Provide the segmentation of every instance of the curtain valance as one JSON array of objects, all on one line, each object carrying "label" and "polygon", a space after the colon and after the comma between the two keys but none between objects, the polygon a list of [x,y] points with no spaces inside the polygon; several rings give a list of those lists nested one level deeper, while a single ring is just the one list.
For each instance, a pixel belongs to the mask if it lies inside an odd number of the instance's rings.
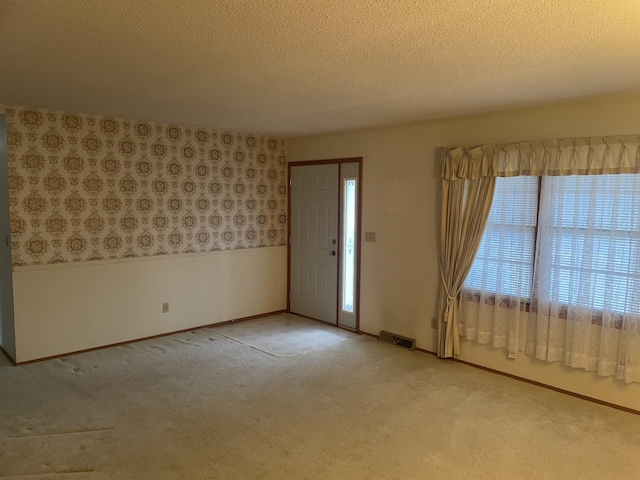
[{"label": "curtain valance", "polygon": [[630,173],[640,173],[640,135],[621,135],[600,137],[580,137],[551,140],[528,141],[501,145],[489,144],[468,148],[461,147],[444,149],[441,176],[445,180],[453,181],[461,179],[473,180],[490,177],[537,176],[592,175]]}]

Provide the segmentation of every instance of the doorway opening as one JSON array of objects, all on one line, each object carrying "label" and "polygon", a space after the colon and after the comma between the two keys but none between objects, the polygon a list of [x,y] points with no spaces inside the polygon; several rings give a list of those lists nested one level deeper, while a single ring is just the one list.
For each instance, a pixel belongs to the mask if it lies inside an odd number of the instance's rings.
[{"label": "doorway opening", "polygon": [[4,115],[0,115],[0,348],[14,364],[17,360],[16,349],[16,341],[14,319],[12,261],[10,231],[9,208],[8,161],[8,157],[6,137],[6,119]]}]

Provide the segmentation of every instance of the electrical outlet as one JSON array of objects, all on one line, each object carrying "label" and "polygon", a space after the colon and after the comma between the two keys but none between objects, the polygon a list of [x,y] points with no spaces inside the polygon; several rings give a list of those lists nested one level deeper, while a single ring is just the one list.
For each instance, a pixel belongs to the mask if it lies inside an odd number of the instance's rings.
[{"label": "electrical outlet", "polygon": [[168,302],[164,302],[162,305],[162,312],[164,313],[168,313],[169,311],[169,304]]},{"label": "electrical outlet", "polygon": [[433,329],[437,329],[438,327],[438,318],[433,317],[431,320],[431,328]]},{"label": "electrical outlet", "polygon": [[376,233],[374,232],[365,232],[365,242],[370,242],[375,243],[376,241]]}]

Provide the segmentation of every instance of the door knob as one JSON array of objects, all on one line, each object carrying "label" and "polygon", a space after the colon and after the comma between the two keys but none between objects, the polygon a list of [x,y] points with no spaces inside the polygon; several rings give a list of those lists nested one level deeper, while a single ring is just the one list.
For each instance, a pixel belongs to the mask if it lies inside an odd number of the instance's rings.
[{"label": "door knob", "polygon": [[332,250],[329,254],[330,256],[334,256],[336,255],[336,251],[334,250]]}]

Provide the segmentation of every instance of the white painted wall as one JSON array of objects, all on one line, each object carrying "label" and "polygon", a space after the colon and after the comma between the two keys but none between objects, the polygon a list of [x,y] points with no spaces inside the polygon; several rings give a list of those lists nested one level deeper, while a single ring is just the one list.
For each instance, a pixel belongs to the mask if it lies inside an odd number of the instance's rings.
[{"label": "white painted wall", "polygon": [[[580,136],[626,134],[640,133],[640,92],[561,104],[443,120],[419,124],[292,139],[288,140],[288,161],[300,161],[363,156],[363,231],[377,232],[377,243],[362,243],[361,314],[361,329],[371,333],[378,333],[383,329],[416,338],[418,347],[430,350],[436,350],[435,331],[430,328],[430,318],[437,316],[438,268],[437,258],[439,228],[440,164],[439,147]],[[592,373],[538,361],[523,355],[516,360],[508,360],[504,352],[463,342],[461,359],[609,402],[640,410],[640,384],[625,385],[610,378],[603,379]]]},{"label": "white painted wall", "polygon": [[[115,343],[286,309],[286,246],[192,254],[26,267],[15,267],[14,275],[15,320],[17,361],[22,362]],[[162,302],[169,302],[169,313],[162,314]]]}]

